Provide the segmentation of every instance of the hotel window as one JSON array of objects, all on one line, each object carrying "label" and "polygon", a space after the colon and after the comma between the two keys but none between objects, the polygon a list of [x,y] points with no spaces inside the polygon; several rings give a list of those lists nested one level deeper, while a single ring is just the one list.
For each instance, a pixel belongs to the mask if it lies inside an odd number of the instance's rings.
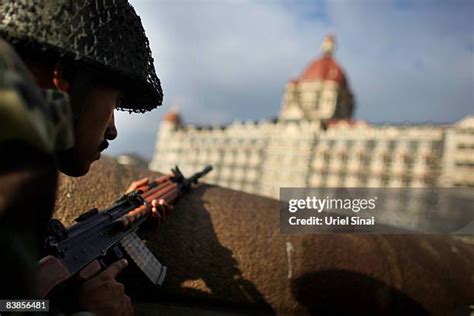
[{"label": "hotel window", "polygon": [[362,155],[361,156],[361,163],[364,167],[368,167],[369,166],[371,161],[370,158],[366,157]]},{"label": "hotel window", "polygon": [[357,173],[355,176],[355,177],[361,185],[366,184],[366,183],[368,179],[367,175],[364,173]]},{"label": "hotel window", "polygon": [[390,141],[389,142],[389,146],[388,146],[390,150],[394,150],[396,146],[396,141],[392,140]]},{"label": "hotel window", "polygon": [[432,150],[435,151],[440,151],[442,148],[442,142],[440,141],[436,141],[432,143]]},{"label": "hotel window", "polygon": [[347,162],[348,158],[347,160],[348,156],[347,153],[340,153],[339,156],[340,161],[344,163]]},{"label": "hotel window", "polygon": [[373,150],[375,147],[375,142],[374,140],[371,140],[367,141],[367,149],[369,150]]},{"label": "hotel window", "polygon": [[458,167],[474,167],[474,162],[468,162],[458,161],[454,164]]},{"label": "hotel window", "polygon": [[434,179],[430,177],[424,177],[423,179],[423,183],[428,186],[430,186],[434,185]]}]

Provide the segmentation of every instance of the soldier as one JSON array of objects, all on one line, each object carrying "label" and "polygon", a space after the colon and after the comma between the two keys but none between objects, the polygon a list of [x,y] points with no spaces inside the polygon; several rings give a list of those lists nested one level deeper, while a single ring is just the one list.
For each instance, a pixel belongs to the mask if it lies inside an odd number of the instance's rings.
[{"label": "soldier", "polygon": [[[0,38],[0,68],[0,250],[3,255],[0,276],[2,283],[0,298],[36,298],[36,266],[48,221],[52,214],[57,183],[57,170],[71,176],[80,176],[87,173],[91,164],[117,135],[113,114],[115,108],[135,112],[146,112],[162,104],[162,92],[159,79],[156,75],[148,42],[139,18],[130,4],[124,0],[99,0],[77,1],[58,0],[45,2],[37,1],[0,1]],[[86,310],[102,314],[120,315],[132,313],[130,298],[124,294],[124,287],[114,279],[127,264],[122,259],[81,285],[74,304],[76,310]]]}]

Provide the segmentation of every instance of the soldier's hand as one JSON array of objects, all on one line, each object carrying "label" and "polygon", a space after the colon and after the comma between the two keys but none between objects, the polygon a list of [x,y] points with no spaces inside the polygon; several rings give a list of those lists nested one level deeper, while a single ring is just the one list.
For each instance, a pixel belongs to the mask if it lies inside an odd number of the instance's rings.
[{"label": "soldier's hand", "polygon": [[170,205],[163,199],[158,200],[154,199],[151,204],[152,208],[152,214],[153,218],[157,219],[160,223],[163,223],[168,217],[171,213],[174,208],[172,205]]},{"label": "soldier's hand", "polygon": [[132,182],[128,189],[127,189],[125,193],[129,193],[133,191],[142,186],[147,185],[150,181],[150,179],[148,178],[142,178],[142,179],[135,181]]},{"label": "soldier's hand", "polygon": [[99,315],[133,315],[133,309],[130,297],[125,294],[124,289],[124,285],[116,281],[116,278],[119,273],[124,270],[127,265],[127,261],[124,258],[115,262],[102,272],[82,283],[79,292],[79,302],[83,309]]},{"label": "soldier's hand", "polygon": [[[164,199],[154,199],[151,203],[151,207],[152,215],[159,223],[163,223],[169,216],[173,210],[173,206],[168,204]],[[150,178],[142,178],[142,179],[132,182],[128,189],[127,188],[126,193],[132,192],[142,186],[146,185],[150,182]]]}]

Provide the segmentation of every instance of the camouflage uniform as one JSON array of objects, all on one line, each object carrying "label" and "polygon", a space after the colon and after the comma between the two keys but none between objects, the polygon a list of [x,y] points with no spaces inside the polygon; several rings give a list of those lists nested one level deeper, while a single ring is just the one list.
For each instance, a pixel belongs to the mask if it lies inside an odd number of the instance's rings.
[{"label": "camouflage uniform", "polygon": [[8,43],[0,39],[0,143],[8,141],[22,141],[48,153],[52,153],[57,150],[65,150],[73,146],[73,130],[71,118],[71,112],[67,95],[57,90],[47,90],[41,91],[36,85],[26,67]]},{"label": "camouflage uniform", "polygon": [[41,238],[52,210],[57,175],[54,157],[55,150],[62,150],[71,147],[73,143],[73,129],[70,109],[67,96],[57,91],[41,91],[34,82],[24,65],[9,44],[0,39],[0,150],[1,154],[0,159],[0,247],[3,257],[2,268],[0,272],[0,280],[9,287],[1,286],[0,297],[5,298],[34,297],[34,272],[41,245]]},{"label": "camouflage uniform", "polygon": [[10,45],[16,48],[62,59],[106,73],[121,87],[125,97],[121,109],[134,112],[145,112],[161,105],[163,96],[160,81],[156,75],[148,41],[139,18],[130,4],[124,0],[86,0],[82,1],[60,0],[1,0],[0,5],[0,252],[2,256],[0,275],[0,298],[35,298],[35,269],[48,221],[52,213],[57,184],[57,167],[54,152],[66,150],[73,145],[73,127],[71,116],[76,114],[69,104],[67,96],[56,91],[42,92],[37,86],[23,64]]}]

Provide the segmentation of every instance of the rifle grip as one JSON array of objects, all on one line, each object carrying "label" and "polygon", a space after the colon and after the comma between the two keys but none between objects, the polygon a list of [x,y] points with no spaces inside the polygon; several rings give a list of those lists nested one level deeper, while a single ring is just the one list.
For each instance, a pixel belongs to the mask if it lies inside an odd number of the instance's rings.
[{"label": "rifle grip", "polygon": [[79,272],[77,276],[80,281],[84,281],[89,279],[96,275],[97,274],[102,270],[102,267],[98,260],[94,260],[85,267]]},{"label": "rifle grip", "polygon": [[53,256],[50,255],[43,258],[39,261],[38,282],[38,289],[40,297],[45,298],[54,287],[70,278],[70,274],[66,267],[60,260]]}]

